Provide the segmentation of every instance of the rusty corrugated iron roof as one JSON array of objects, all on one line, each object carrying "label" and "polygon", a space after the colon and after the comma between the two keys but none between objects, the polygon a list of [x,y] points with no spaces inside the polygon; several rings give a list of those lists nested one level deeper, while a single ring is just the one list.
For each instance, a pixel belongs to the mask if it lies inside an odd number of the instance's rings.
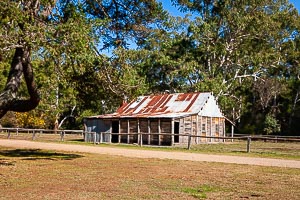
[{"label": "rusty corrugated iron roof", "polygon": [[209,91],[204,93],[185,93],[165,94],[145,96],[141,96],[134,100],[129,103],[124,103],[115,113],[109,114],[90,117],[91,118],[144,118],[153,118],[157,117],[164,118],[172,118],[181,117],[193,114],[196,114],[200,112],[208,100],[212,95]]}]

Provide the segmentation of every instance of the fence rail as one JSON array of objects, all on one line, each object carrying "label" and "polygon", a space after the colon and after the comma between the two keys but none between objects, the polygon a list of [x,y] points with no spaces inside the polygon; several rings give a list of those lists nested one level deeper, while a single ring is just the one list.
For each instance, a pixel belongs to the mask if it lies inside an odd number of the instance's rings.
[{"label": "fence rail", "polygon": [[187,137],[187,149],[191,149],[192,143],[192,139],[198,138],[202,138],[211,139],[214,141],[219,141],[225,142],[229,141],[232,142],[238,140],[246,141],[246,151],[249,152],[251,151],[251,142],[260,140],[266,142],[266,141],[279,142],[300,142],[300,137],[296,136],[297,137],[287,136],[253,135],[240,135],[236,134],[232,137],[203,136],[198,135],[182,134],[155,133],[111,133],[103,132],[99,133],[93,132],[88,132],[81,130],[61,130],[39,129],[15,128],[0,128],[0,133],[7,133],[6,138],[10,139],[14,136],[18,136],[21,133],[27,133],[29,136],[31,133],[31,139],[34,140],[38,137],[37,136],[50,134],[55,135],[59,135],[59,140],[63,141],[71,135],[80,135],[81,139],[87,142],[91,142],[95,144],[102,143],[112,143],[112,136],[118,136],[118,142],[116,143],[121,143],[120,138],[123,136],[137,136],[134,138],[140,146],[143,146],[143,136],[149,136],[147,137],[154,136],[166,136],[175,137],[173,136]]},{"label": "fence rail", "polygon": [[13,137],[14,136],[19,136],[20,133],[25,133],[29,135],[31,135],[31,139],[34,140],[38,137],[36,136],[47,135],[59,135],[59,139],[60,141],[64,141],[66,138],[67,137],[71,135],[80,135],[80,136],[83,140],[83,136],[86,134],[97,134],[94,132],[86,132],[82,130],[60,130],[42,129],[37,129],[19,128],[0,128],[0,133],[5,133],[7,134],[6,138],[9,139]]},{"label": "fence rail", "polygon": [[[280,142],[300,142],[300,137],[292,137],[276,136],[270,137],[264,136],[242,135],[236,135],[232,137],[228,137],[206,136],[195,135],[185,134],[178,134],[156,133],[112,133],[103,132],[99,133],[93,133],[90,142],[99,143],[112,143],[112,136],[118,136],[118,138],[122,137],[123,136],[137,136],[135,139],[140,146],[143,146],[143,136],[162,136],[160,135],[173,137],[174,136],[187,137],[187,149],[191,149],[192,143],[192,139],[195,138],[201,138],[212,139],[215,141],[220,141],[224,142],[228,141],[232,142],[236,140],[239,140],[246,141],[246,151],[249,153],[251,150],[251,142],[254,141],[262,141],[267,142],[265,141]],[[117,143],[122,143],[119,138]],[[109,138],[105,140],[104,138]],[[98,134],[98,139],[97,137]]]},{"label": "fence rail", "polygon": [[[266,138],[277,138],[281,139],[279,138],[286,139],[300,139],[300,136],[291,136],[275,135],[251,135],[253,137]],[[246,137],[250,136],[250,135],[240,134],[234,134],[234,137]]]}]

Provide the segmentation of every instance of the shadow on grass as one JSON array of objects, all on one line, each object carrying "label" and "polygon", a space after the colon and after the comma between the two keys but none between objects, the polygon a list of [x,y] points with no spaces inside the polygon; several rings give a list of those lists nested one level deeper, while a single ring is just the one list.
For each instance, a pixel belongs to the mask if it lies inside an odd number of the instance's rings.
[{"label": "shadow on grass", "polygon": [[66,141],[75,142],[84,142],[84,139],[71,139],[69,140]]},{"label": "shadow on grass", "polygon": [[0,166],[14,166],[15,164],[15,162],[9,161],[5,159],[0,159]]},{"label": "shadow on grass", "polygon": [[82,155],[74,154],[62,153],[58,153],[50,151],[45,151],[38,149],[16,149],[12,150],[1,150],[0,152],[0,156],[9,157],[23,157],[24,160],[37,160],[41,159],[54,160],[72,160],[74,159],[83,157]]}]

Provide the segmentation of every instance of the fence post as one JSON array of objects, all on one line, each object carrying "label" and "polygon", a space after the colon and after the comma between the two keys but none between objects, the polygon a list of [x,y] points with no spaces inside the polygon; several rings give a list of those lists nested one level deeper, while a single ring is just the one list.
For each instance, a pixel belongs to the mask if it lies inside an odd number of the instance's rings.
[{"label": "fence post", "polygon": [[86,141],[87,143],[87,132],[83,131],[82,135],[85,143]]},{"label": "fence post", "polygon": [[64,141],[65,131],[60,131],[61,141]]},{"label": "fence post", "polygon": [[10,139],[11,133],[10,135],[10,130],[8,130],[8,134],[7,138]]},{"label": "fence post", "polygon": [[188,150],[190,150],[191,146],[191,135],[189,133],[188,138]]},{"label": "fence post", "polygon": [[100,143],[103,143],[103,134],[105,133],[101,132],[99,133],[100,135],[99,134],[100,139]]},{"label": "fence post", "polygon": [[247,153],[251,152],[250,151],[251,140],[251,136],[248,136],[247,139]]},{"label": "fence post", "polygon": [[33,133],[32,140],[35,140],[35,136],[36,136],[35,130],[33,130]]},{"label": "fence post", "polygon": [[143,135],[144,134],[140,133],[140,145],[142,148],[143,144]]}]

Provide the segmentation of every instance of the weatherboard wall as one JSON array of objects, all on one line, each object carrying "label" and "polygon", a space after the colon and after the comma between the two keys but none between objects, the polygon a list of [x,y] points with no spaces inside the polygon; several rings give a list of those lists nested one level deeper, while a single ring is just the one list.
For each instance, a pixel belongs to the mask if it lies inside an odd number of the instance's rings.
[{"label": "weatherboard wall", "polygon": [[[224,136],[224,118],[216,101],[212,93],[179,93],[175,94],[166,94],[146,96],[141,96],[129,103],[124,103],[115,113],[90,117],[85,119],[86,125],[88,131],[94,131],[98,133],[112,133],[110,134],[105,134],[102,141],[107,142],[130,143],[140,143],[152,145],[163,145],[184,144],[188,142],[187,135],[204,136]],[[221,140],[209,138],[192,137],[192,143],[196,144],[210,142],[220,142]]]},{"label": "weatherboard wall", "polygon": [[[195,115],[189,116],[177,119],[162,118],[140,119],[100,119],[90,119],[86,121],[87,131],[93,131],[98,133],[97,142],[100,142],[100,133],[112,133],[114,135],[109,138],[109,134],[105,134],[102,140],[103,142],[128,143],[140,143],[140,139],[146,145],[165,145],[184,144],[188,143],[188,139],[187,135],[204,136],[211,136],[220,137],[224,136],[224,118],[216,117],[211,117]],[[209,138],[192,137],[192,144],[208,143],[213,142],[222,142],[222,140]],[[179,124],[178,140],[175,140],[174,129],[175,131],[174,122],[180,123]],[[88,138],[87,141],[92,141],[92,138]],[[112,127],[114,126],[118,127],[117,129]]]}]

